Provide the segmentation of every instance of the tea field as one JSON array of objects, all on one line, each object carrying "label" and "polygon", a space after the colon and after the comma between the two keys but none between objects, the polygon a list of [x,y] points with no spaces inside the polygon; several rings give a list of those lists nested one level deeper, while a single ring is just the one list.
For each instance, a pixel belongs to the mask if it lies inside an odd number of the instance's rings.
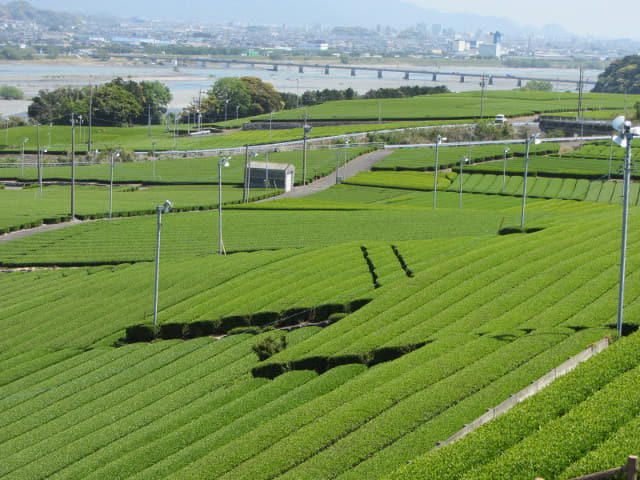
[{"label": "tea field", "polygon": [[[354,176],[349,182],[304,198],[235,205],[233,185],[225,185],[222,224],[226,256],[218,254],[217,211],[177,211],[163,215],[159,277],[158,329],[152,327],[156,218],[155,214],[88,222],[0,244],[0,373],[0,478],[12,479],[271,479],[566,478],[623,464],[628,454],[637,454],[638,396],[640,285],[640,209],[630,208],[624,337],[603,352],[509,412],[448,447],[431,451],[441,441],[603,336],[615,336],[621,213],[617,183],[585,178],[531,177],[527,221],[533,233],[499,234],[503,227],[519,226],[522,178],[513,170],[502,193],[502,175],[464,172],[461,209],[455,170],[438,175],[437,209],[433,209],[433,172],[386,169]],[[123,212],[140,203],[160,204],[175,191],[177,207],[215,203],[216,187],[167,185],[119,193],[115,198]],[[84,187],[77,193],[87,211],[100,209],[104,187]],[[46,187],[43,200],[62,205],[67,187]],[[37,190],[7,192],[17,211]],[[157,339],[137,342],[129,333],[143,326]],[[279,345],[261,360],[255,352],[268,345]],[[126,193],[141,197],[127,203]]]},{"label": "tea field", "polygon": [[[148,158],[143,161],[129,162],[121,162],[115,159],[113,174],[113,182],[118,183],[172,184],[218,184],[219,169],[217,163],[221,157],[198,157],[194,158],[160,159],[153,161]],[[341,166],[344,162],[345,148],[338,149],[309,149],[307,153],[307,183],[335,171],[336,161],[338,154]],[[78,165],[75,169],[76,180],[82,182],[95,182],[108,183],[110,179],[110,158],[103,158],[102,163],[89,165]],[[270,153],[267,159],[263,153],[250,159],[255,161],[291,164],[296,168],[295,184],[302,184],[303,156],[301,150]],[[37,166],[31,161],[22,169],[21,162],[17,160],[14,165],[0,168],[0,178],[4,180],[13,180],[33,182],[38,180]],[[223,169],[223,183],[243,184],[245,155],[232,155],[228,166]],[[62,164],[45,163],[42,169],[43,181],[71,181],[71,168],[67,160]],[[372,150],[370,147],[351,147],[346,149],[347,161]]]}]

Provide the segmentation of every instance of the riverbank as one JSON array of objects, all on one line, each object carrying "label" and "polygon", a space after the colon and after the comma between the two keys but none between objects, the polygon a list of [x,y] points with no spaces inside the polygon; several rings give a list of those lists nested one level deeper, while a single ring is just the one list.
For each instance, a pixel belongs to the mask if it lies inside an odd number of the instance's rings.
[{"label": "riverbank", "polygon": [[[406,85],[433,86],[444,85],[454,92],[480,90],[478,77],[465,79],[463,75],[498,75],[511,78],[496,79],[488,88],[494,90],[511,90],[518,87],[516,77],[556,78],[560,81],[553,87],[559,91],[574,90],[570,82],[578,81],[579,71],[572,69],[517,68],[486,65],[439,65],[435,59],[432,65],[423,68],[458,72],[461,76],[439,76],[434,82],[432,74],[412,74],[406,79],[403,72],[385,72],[381,79],[376,70],[331,70],[328,75],[316,64],[312,64],[301,73],[295,65],[280,66],[276,72],[268,65],[253,65],[240,63],[196,65],[177,67],[166,64],[155,64],[147,60],[105,62],[81,57],[60,59],[29,61],[0,61],[0,84],[16,86],[24,92],[26,101],[0,101],[0,113],[4,116],[25,113],[31,98],[44,89],[50,90],[66,86],[78,87],[107,82],[116,77],[138,81],[158,81],[166,85],[171,91],[173,98],[169,105],[170,111],[179,111],[199,96],[201,91],[207,91],[217,79],[227,77],[255,76],[272,84],[277,91],[300,94],[307,90],[340,89],[351,88],[360,93],[379,88],[396,88]],[[395,59],[394,68],[417,67],[399,59]],[[588,70],[585,74],[586,80],[595,80],[600,71]],[[361,64],[370,68],[375,66],[372,58]],[[380,68],[391,67],[388,62],[380,62]],[[356,69],[358,63],[350,64]],[[323,66],[330,59],[324,59]]]}]

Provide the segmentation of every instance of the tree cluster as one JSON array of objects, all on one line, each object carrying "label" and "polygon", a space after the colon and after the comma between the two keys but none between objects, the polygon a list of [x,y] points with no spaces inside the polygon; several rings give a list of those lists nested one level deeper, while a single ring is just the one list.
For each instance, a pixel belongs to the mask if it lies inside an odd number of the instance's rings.
[{"label": "tree cluster", "polygon": [[92,110],[92,122],[96,125],[115,126],[139,124],[146,124],[149,120],[154,124],[161,123],[163,117],[166,112],[166,107],[173,97],[166,86],[157,81],[146,81],[138,82],[116,78],[110,82],[94,87],[75,88],[71,87],[62,87],[51,91],[42,89],[33,99],[28,108],[28,114],[31,119],[39,123],[51,123],[59,125],[65,125],[69,124],[72,114],[88,118],[90,102]]},{"label": "tree cluster", "polygon": [[553,91],[553,86],[550,82],[542,80],[529,80],[526,85],[517,89],[520,91]]},{"label": "tree cluster", "polygon": [[358,95],[351,87],[344,90],[329,89],[319,90],[309,90],[304,92],[299,99],[293,94],[281,94],[285,101],[285,109],[294,108],[298,106],[311,106],[320,104],[329,101],[343,100],[366,99],[405,98],[422,95],[449,93],[449,89],[445,86],[437,86],[433,87],[423,86],[402,86],[398,88],[387,88],[373,89],[368,91],[362,95]]},{"label": "tree cluster", "polygon": [[384,88],[368,90],[361,98],[370,99],[397,98],[407,98],[422,95],[426,95],[450,93],[450,91],[444,84],[439,86],[432,87],[426,86],[403,86],[396,88]]},{"label": "tree cluster", "polygon": [[0,88],[0,98],[5,99],[22,99],[24,96],[24,92],[20,89],[14,86],[1,85]]},{"label": "tree cluster", "polygon": [[640,94],[640,55],[631,55],[615,60],[598,76],[598,80],[592,91],[595,92]]},{"label": "tree cluster", "polygon": [[210,90],[202,98],[194,99],[190,105],[182,111],[181,117],[190,117],[195,119],[201,116],[201,122],[214,122],[229,118],[252,116],[282,110],[285,104],[281,96],[274,88],[272,84],[264,82],[258,77],[247,77],[235,78],[229,77],[220,79],[214,83]]}]

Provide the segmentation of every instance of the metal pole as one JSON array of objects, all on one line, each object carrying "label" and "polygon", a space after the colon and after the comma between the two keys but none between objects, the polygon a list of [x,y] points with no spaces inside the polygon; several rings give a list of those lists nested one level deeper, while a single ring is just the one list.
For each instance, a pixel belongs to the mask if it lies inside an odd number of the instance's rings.
[{"label": "metal pole", "polygon": [[253,152],[249,157],[247,173],[247,201],[249,201],[250,196],[250,192],[251,172],[251,159],[256,156],[259,155],[255,152]]},{"label": "metal pole", "polygon": [[222,209],[222,199],[221,186],[222,188],[221,179],[222,165],[221,161],[218,162],[219,172],[219,201],[218,206],[219,222],[219,254],[222,255],[223,253],[222,230],[222,223],[221,219]]},{"label": "metal pole", "polygon": [[43,172],[42,171],[41,150],[40,145],[39,128],[40,124],[36,124],[37,130],[37,154],[38,170],[39,192],[39,197],[41,200],[42,196],[42,176]]},{"label": "metal pole", "polygon": [[462,207],[462,191],[463,169],[463,165],[464,159],[467,157],[462,157],[460,161],[460,171],[459,178],[460,176],[459,187],[459,209],[463,208]]},{"label": "metal pole", "polygon": [[436,139],[436,157],[435,161],[434,180],[434,185],[433,206],[433,210],[437,209],[436,208],[437,190],[437,182],[438,168],[439,150],[439,146],[441,139],[441,135],[438,135]]},{"label": "metal pole", "polygon": [[248,192],[248,170],[249,154],[248,150],[249,146],[248,144],[245,144],[245,154],[244,171],[243,194],[243,203],[248,203],[248,197],[249,199]]},{"label": "metal pole", "polygon": [[480,85],[481,87],[481,101],[480,118],[481,122],[483,120],[484,104],[485,81],[485,75],[483,72]]},{"label": "metal pole", "polygon": [[343,180],[347,178],[346,166],[347,160],[347,150],[349,142],[349,139],[345,137],[344,147],[343,164],[343,173],[342,178]]},{"label": "metal pole", "polygon": [[154,307],[153,324],[156,325],[157,323],[157,315],[158,295],[159,273],[160,246],[161,222],[162,206],[156,206],[157,214],[157,232],[156,255],[155,277],[154,294]]},{"label": "metal pole", "polygon": [[272,134],[272,123],[273,111],[270,112],[269,130],[269,137],[271,140]]},{"label": "metal pole", "polygon": [[307,137],[306,128],[303,134],[303,165],[302,180],[303,186],[306,185],[306,164],[307,150],[306,152]]},{"label": "metal pole", "polygon": [[114,163],[114,152],[111,152],[110,163],[110,184],[109,205],[109,218],[111,221],[112,217],[112,207],[113,189],[113,185]]},{"label": "metal pole", "polygon": [[336,182],[335,180],[336,185],[340,183],[339,172],[339,163],[340,153],[338,150],[336,153]]},{"label": "metal pole", "polygon": [[622,229],[621,250],[620,271],[619,294],[617,316],[617,334],[618,338],[622,336],[624,297],[626,258],[627,234],[628,205],[629,203],[629,188],[631,168],[631,142],[634,135],[629,132],[625,132],[627,142],[624,169],[624,185],[623,208],[623,218]]},{"label": "metal pole", "polygon": [[522,206],[521,219],[521,228],[524,228],[525,216],[526,193],[527,183],[528,165],[531,137],[526,139],[526,147],[525,164],[523,184]]},{"label": "metal pole", "polygon": [[265,175],[265,180],[266,188],[268,189],[270,188],[269,181],[269,152],[265,152],[265,162],[266,166]]},{"label": "metal pole", "polygon": [[505,147],[504,150],[503,170],[503,176],[502,193],[506,192],[505,191],[506,177],[506,155],[509,150],[510,149]]},{"label": "metal pole", "polygon": [[71,219],[74,220],[75,218],[75,122],[73,113],[71,117],[72,137],[71,160]]},{"label": "metal pole", "polygon": [[92,101],[93,91],[91,83],[90,85],[90,93],[89,106],[89,110],[88,114],[89,116],[88,120],[89,124],[87,152],[91,152],[92,139],[91,135],[92,129]]},{"label": "metal pole", "polygon": [[155,146],[157,142],[152,142],[152,179],[155,180]]},{"label": "metal pole", "polygon": [[613,138],[612,136],[610,147],[609,163],[608,174],[608,180],[611,180],[611,175],[612,157],[613,146],[614,142]]},{"label": "metal pole", "polygon": [[22,143],[22,154],[21,173],[21,177],[24,177],[24,167],[25,159],[24,146],[28,139],[27,137],[24,137]]}]

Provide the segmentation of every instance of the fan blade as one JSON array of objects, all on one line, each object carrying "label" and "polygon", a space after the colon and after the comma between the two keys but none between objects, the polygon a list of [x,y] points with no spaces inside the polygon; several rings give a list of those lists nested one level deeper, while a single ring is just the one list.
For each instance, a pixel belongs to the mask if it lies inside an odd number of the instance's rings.
[{"label": "fan blade", "polygon": [[621,135],[614,138],[614,142],[621,147],[625,148],[627,145],[627,141],[626,137]]},{"label": "fan blade", "polygon": [[623,116],[617,116],[612,122],[612,128],[622,133],[625,122],[625,117]]},{"label": "fan blade", "polygon": [[640,127],[634,127],[630,129],[630,132],[635,136],[640,136]]}]

